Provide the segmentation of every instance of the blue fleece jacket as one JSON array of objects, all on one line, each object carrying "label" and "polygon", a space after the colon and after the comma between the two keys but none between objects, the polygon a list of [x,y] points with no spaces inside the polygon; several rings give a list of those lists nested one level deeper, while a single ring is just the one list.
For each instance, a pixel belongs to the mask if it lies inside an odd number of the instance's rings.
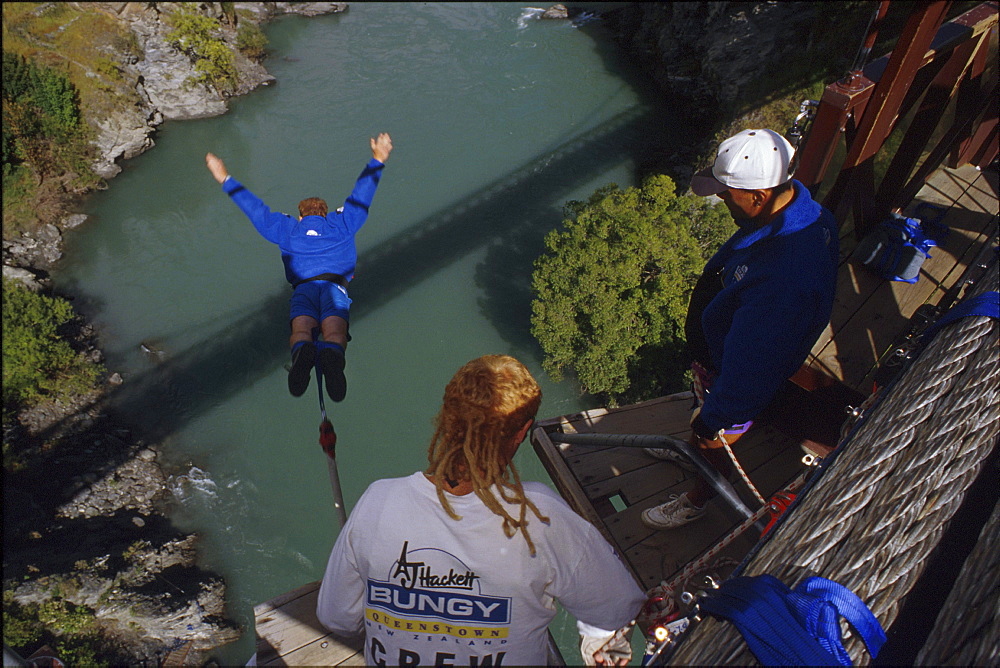
[{"label": "blue fleece jacket", "polygon": [[357,260],[355,235],[365,222],[381,175],[384,163],[372,158],[358,177],[352,192],[341,209],[329,212],[327,216],[309,215],[301,219],[279,212],[274,212],[255,195],[230,175],[222,185],[223,189],[247,216],[261,235],[267,240],[278,245],[281,251],[286,279],[291,283],[325,273],[339,274],[349,280],[353,277]]},{"label": "blue fleece jacket", "polygon": [[736,221],[741,227],[706,264],[705,274],[719,274],[723,287],[705,307],[700,318],[711,360],[702,360],[717,374],[701,408],[700,421],[712,432],[754,419],[774,397],[784,382],[798,370],[829,321],[832,311],[839,255],[837,224],[832,214],[813,199],[802,184],[794,180],[795,198],[769,225],[753,230],[747,221]]}]

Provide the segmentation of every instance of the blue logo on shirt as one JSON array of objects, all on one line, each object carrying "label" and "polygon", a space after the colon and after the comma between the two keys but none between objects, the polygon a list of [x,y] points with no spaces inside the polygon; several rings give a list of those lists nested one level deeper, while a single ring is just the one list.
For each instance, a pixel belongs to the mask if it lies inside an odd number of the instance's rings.
[{"label": "blue logo on shirt", "polygon": [[385,582],[369,579],[367,585],[367,604],[393,614],[403,615],[407,617],[436,618],[450,622],[479,623],[510,623],[510,598],[477,595],[460,592],[438,590],[412,589],[389,582]]}]

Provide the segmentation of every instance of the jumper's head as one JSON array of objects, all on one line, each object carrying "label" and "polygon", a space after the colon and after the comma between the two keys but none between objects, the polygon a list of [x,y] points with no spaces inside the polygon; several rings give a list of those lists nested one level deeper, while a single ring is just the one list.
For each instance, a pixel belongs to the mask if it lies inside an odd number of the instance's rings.
[{"label": "jumper's head", "polygon": [[317,215],[325,217],[328,213],[328,208],[327,203],[323,199],[316,197],[311,197],[301,201],[298,206],[299,214],[300,218],[311,215]]}]

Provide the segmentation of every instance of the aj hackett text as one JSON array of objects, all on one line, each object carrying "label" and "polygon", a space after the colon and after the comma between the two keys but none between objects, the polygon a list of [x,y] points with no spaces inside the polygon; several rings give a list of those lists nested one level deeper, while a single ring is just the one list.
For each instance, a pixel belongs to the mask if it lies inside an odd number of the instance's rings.
[{"label": "aj hackett text", "polygon": [[399,583],[404,587],[410,590],[414,587],[425,588],[449,588],[472,589],[475,581],[480,577],[471,571],[460,573],[450,568],[447,575],[442,576],[433,574],[430,568],[423,562],[409,562],[407,558],[408,542],[404,542],[401,554],[397,563],[397,567],[393,573],[391,578],[399,578]]}]

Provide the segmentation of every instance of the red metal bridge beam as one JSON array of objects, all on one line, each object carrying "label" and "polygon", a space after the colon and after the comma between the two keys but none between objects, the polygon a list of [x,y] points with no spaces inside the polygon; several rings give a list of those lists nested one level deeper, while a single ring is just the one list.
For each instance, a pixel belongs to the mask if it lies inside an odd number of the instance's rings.
[{"label": "red metal bridge beam", "polygon": [[951,54],[927,89],[922,102],[879,185],[878,194],[867,208],[865,218],[881,217],[894,206],[905,206],[906,202],[898,202],[895,197],[901,190],[943,117],[948,105],[957,92],[960,84],[978,52],[985,52],[987,44],[985,32],[977,39],[971,39],[958,46]]},{"label": "red metal bridge beam", "polygon": [[800,162],[795,177],[810,189],[815,196],[828,168],[841,134],[844,130],[849,118],[856,109],[860,114],[876,83],[865,77],[861,70],[876,40],[878,31],[889,7],[889,0],[882,0],[870,24],[862,50],[848,75],[825,89],[810,130],[800,151]]},{"label": "red metal bridge beam", "polygon": [[[931,2],[916,5],[890,58],[885,71],[875,88],[859,124],[857,136],[848,149],[848,153],[836,183],[824,203],[834,213],[838,220],[843,220],[846,206],[854,202],[865,202],[875,196],[871,165],[863,166],[872,160],[893,128],[900,108],[916,74],[925,62],[925,57],[949,6],[950,2]],[[859,240],[876,220],[855,220],[855,234]]]}]

